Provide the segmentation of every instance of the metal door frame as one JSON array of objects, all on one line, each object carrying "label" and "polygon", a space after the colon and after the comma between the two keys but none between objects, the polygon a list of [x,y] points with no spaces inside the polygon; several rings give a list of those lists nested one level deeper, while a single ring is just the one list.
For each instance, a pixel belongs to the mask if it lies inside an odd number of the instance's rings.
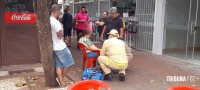
[{"label": "metal door frame", "polygon": [[192,1],[194,0],[190,0],[190,7],[189,12],[188,27],[187,36],[186,51],[185,58],[188,60],[189,59],[188,56],[191,56],[187,53],[189,52],[188,49],[189,44],[188,46],[189,42],[189,37],[192,33],[193,37],[192,50],[192,55],[191,53],[192,57],[191,60],[194,60],[195,49],[196,41],[196,32],[197,28],[200,28],[200,26],[197,26],[198,19],[198,15],[200,7],[199,2],[200,4],[200,0],[197,0],[197,1],[196,5],[197,3],[195,15],[195,19],[194,23],[192,22],[191,17],[191,15],[194,13],[191,12],[192,8]]}]

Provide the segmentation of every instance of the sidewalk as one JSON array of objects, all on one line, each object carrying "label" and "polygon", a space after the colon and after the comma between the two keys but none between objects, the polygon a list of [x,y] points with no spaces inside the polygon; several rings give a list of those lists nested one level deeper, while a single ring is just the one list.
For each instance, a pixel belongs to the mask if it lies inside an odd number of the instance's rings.
[{"label": "sidewalk", "polygon": [[[169,57],[155,55],[151,53],[142,51],[134,51],[133,53],[134,57],[134,61],[133,59],[129,64],[129,66],[126,72],[126,80],[127,81],[123,82],[118,81],[118,75],[114,75],[113,81],[105,81],[108,83],[112,90],[165,90],[170,87],[176,85],[185,85],[189,86],[198,87],[200,88],[200,66],[196,65],[180,60],[168,58]],[[80,71],[82,62],[82,56],[80,51],[77,51],[75,47],[70,48],[75,60],[75,65],[70,71],[69,75],[73,80],[77,81],[81,81],[81,75],[82,75]],[[192,82],[192,80],[190,80],[182,82],[168,82],[167,80],[167,76],[184,76],[186,77],[191,76],[195,76],[195,82]],[[97,46],[101,47],[101,44]]]},{"label": "sidewalk", "polygon": [[[118,81],[118,76],[114,75],[113,81],[105,81],[108,83],[112,90],[165,90],[170,87],[176,85],[185,85],[189,86],[198,87],[200,88],[200,66],[183,61],[169,58],[168,57],[155,55],[151,53],[142,51],[137,50],[133,52],[134,58],[129,64],[129,66],[126,72],[126,81],[122,82]],[[81,52],[76,49],[76,44],[72,44],[72,46],[70,49],[75,61],[75,65],[73,66],[69,72],[68,76],[72,79],[74,79],[71,81],[82,81],[81,77],[82,73],[81,69],[82,61],[82,56]],[[23,70],[21,70],[21,74],[15,76],[15,77],[19,77],[28,76],[22,72],[25,72],[27,70],[23,71],[24,67],[28,69],[35,68],[34,70],[27,73],[32,73],[33,71],[37,75],[38,73],[41,78],[43,74],[40,72],[35,72],[37,70],[41,71],[42,66],[41,64],[37,64],[35,65],[22,65],[19,67],[15,66],[0,68],[0,73],[2,70],[15,72],[13,74],[20,70],[15,71],[14,69],[19,68]],[[179,82],[167,81],[167,76],[184,76],[186,77],[191,76],[195,76],[195,78],[193,79],[189,79],[186,81]],[[0,81],[4,79],[9,79],[14,77],[11,75],[9,76],[4,76],[4,78],[0,77]],[[101,47],[100,43],[97,46]]]}]

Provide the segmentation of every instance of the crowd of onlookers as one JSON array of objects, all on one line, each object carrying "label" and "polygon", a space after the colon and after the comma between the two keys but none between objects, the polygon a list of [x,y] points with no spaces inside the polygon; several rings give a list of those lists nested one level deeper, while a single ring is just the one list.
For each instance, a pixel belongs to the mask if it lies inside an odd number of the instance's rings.
[{"label": "crowd of onlookers", "polygon": [[[62,23],[60,23],[57,19],[60,15],[60,9],[59,5],[53,5],[51,9],[51,14],[50,21],[52,34],[53,44],[53,48],[55,55],[56,72],[60,83],[60,85],[66,85],[63,78],[64,78],[65,74],[69,71],[69,69],[74,63],[73,57],[72,57],[71,53],[67,47],[71,47],[71,37],[72,29],[76,30],[77,34],[77,49],[79,49],[78,43],[83,43],[87,48],[86,52],[88,57],[93,58],[98,58],[98,62],[105,75],[104,79],[107,80],[112,80],[112,70],[116,70],[119,71],[119,80],[124,82],[125,78],[125,69],[127,68],[129,59],[130,58],[126,52],[131,53],[131,49],[127,46],[123,40],[124,28],[123,22],[118,13],[116,7],[112,7],[109,11],[109,13],[106,11],[103,12],[101,18],[94,23],[98,25],[98,29],[97,29],[100,36],[99,37],[103,42],[102,48],[100,48],[96,47],[94,43],[90,40],[90,37],[92,33],[88,28],[90,19],[87,13],[85,5],[81,7],[79,12],[76,15],[74,20],[72,14],[69,13],[69,8],[71,7],[67,7],[64,11],[65,12],[62,19]],[[95,50],[99,50],[100,52],[100,56],[98,56],[97,52],[92,52]]]}]

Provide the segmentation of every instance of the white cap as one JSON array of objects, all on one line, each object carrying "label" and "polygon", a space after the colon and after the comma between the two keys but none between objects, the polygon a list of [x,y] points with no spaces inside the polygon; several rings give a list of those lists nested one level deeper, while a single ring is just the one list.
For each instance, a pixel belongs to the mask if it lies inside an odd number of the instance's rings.
[{"label": "white cap", "polygon": [[118,31],[116,29],[112,29],[108,34],[113,35],[119,37]]}]

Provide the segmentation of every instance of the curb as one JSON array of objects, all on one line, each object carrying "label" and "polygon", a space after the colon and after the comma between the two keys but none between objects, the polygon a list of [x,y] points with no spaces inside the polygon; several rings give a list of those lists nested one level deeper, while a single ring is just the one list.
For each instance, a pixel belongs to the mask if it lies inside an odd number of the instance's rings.
[{"label": "curb", "polygon": [[23,73],[26,72],[24,73],[38,72],[44,72],[43,67],[38,67],[34,68],[30,69],[31,68],[26,69],[22,69],[10,71],[0,71],[0,77],[3,76],[9,76],[10,75]]},{"label": "curb", "polygon": [[[24,73],[38,72],[44,72],[43,67],[35,67],[37,68],[27,69],[20,69],[22,70],[18,69],[20,70],[8,71],[0,71],[0,77],[3,76],[9,76],[10,75],[23,73],[26,72]],[[75,82],[72,78],[67,75],[68,79],[70,79],[74,84]]]}]

